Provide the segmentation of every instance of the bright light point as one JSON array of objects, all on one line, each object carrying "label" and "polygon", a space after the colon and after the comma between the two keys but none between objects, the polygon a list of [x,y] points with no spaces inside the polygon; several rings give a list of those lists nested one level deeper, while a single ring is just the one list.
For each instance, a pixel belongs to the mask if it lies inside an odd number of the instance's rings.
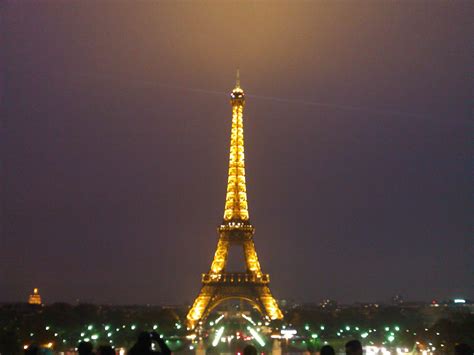
[{"label": "bright light point", "polygon": [[321,327],[320,325],[320,329],[323,330],[326,328],[322,325]]},{"label": "bright light point", "polygon": [[49,330],[50,328],[51,327],[47,326],[46,325],[45,330]]},{"label": "bright light point", "polygon": [[90,324],[87,328],[88,330],[92,330],[93,328],[92,324],[91,326]]},{"label": "bright light point", "polygon": [[106,331],[109,330],[110,326],[106,325],[108,326],[105,326],[104,328]]},{"label": "bright light point", "polygon": [[395,329],[395,331],[399,331],[401,329],[397,326],[393,329]]},{"label": "bright light point", "polygon": [[89,342],[90,340],[90,338],[84,338],[85,343],[86,342]]},{"label": "bright light point", "polygon": [[345,327],[346,331],[349,331],[351,328],[348,326]]},{"label": "bright light point", "polygon": [[251,317],[248,316],[244,314],[242,314],[242,317],[248,321],[253,325],[255,326],[256,324]]},{"label": "bright light point", "polygon": [[309,330],[310,329],[309,325],[305,325],[305,328],[304,326],[305,330]]},{"label": "bright light point", "polygon": [[155,330],[159,327],[156,325],[155,325],[153,326],[153,330]]},{"label": "bright light point", "polygon": [[135,324],[134,326],[133,324],[131,327],[131,330],[135,330],[136,328]]},{"label": "bright light point", "polygon": [[222,328],[219,328],[212,343],[212,346],[215,347],[216,347],[219,342],[220,339],[224,331],[224,327],[220,327]]},{"label": "bright light point", "polygon": [[189,348],[191,350],[195,349],[194,348],[194,346],[190,345]]},{"label": "bright light point", "polygon": [[111,337],[112,333],[110,332],[106,334],[108,335],[106,336]]},{"label": "bright light point", "polygon": [[466,300],[464,299],[454,299],[454,303],[459,304],[465,304],[466,302]]},{"label": "bright light point", "polygon": [[389,331],[391,329],[389,327],[385,327],[385,331]]},{"label": "bright light point", "polygon": [[370,335],[366,332],[365,332],[361,334],[361,337],[364,339],[368,337],[366,336]]},{"label": "bright light point", "polygon": [[256,330],[251,327],[248,327],[248,329],[252,335],[262,347],[265,346],[265,342],[264,341]]},{"label": "bright light point", "polygon": [[310,336],[314,339],[318,338],[318,334],[313,334]]},{"label": "bright light point", "polygon": [[91,337],[92,340],[96,340],[100,337],[96,334],[95,334],[91,336]]},{"label": "bright light point", "polygon": [[222,314],[222,315],[218,317],[215,321],[216,326],[224,317],[224,314]]},{"label": "bright light point", "polygon": [[388,338],[389,342],[393,342],[395,339],[396,338],[392,335],[391,334]]}]

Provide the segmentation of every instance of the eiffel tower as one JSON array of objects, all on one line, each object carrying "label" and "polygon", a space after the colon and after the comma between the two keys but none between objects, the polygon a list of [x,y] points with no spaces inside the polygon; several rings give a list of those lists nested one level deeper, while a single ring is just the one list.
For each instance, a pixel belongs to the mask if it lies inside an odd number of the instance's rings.
[{"label": "eiffel tower", "polygon": [[[202,287],[187,315],[188,328],[193,329],[204,321],[212,310],[222,302],[229,299],[240,299],[248,302],[269,320],[282,319],[283,315],[269,288],[269,275],[262,272],[255,248],[253,238],[255,229],[250,222],[249,217],[245,176],[243,122],[243,110],[245,103],[245,95],[240,86],[239,70],[237,73],[236,85],[231,94],[232,118],[228,180],[223,222],[217,229],[219,237],[216,251],[209,272],[202,275]],[[245,272],[237,273],[226,273],[226,266],[230,247],[241,247],[245,257]]]}]

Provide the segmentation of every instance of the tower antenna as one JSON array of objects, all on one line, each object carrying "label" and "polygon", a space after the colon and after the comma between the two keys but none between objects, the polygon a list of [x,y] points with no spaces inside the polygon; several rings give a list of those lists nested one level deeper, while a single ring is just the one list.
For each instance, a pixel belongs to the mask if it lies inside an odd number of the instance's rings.
[{"label": "tower antenna", "polygon": [[240,72],[239,68],[237,68],[236,75],[236,84],[235,88],[238,89],[240,89]]}]

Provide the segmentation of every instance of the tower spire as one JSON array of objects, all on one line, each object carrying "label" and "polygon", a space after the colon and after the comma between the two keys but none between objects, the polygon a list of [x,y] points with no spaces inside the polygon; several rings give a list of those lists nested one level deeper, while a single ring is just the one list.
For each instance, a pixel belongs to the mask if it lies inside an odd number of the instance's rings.
[{"label": "tower spire", "polygon": [[237,68],[236,75],[236,82],[235,89],[240,89],[240,72],[239,68]]}]

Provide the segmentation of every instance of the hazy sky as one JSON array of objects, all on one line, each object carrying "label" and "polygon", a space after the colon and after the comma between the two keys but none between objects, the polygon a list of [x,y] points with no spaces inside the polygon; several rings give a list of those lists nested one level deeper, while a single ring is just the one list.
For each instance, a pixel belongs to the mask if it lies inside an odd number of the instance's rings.
[{"label": "hazy sky", "polygon": [[32,288],[38,286],[46,302],[83,300],[101,303],[191,303],[200,288],[201,273],[208,271],[217,242],[216,226],[222,221],[225,195],[231,115],[229,99],[237,66],[247,98],[244,116],[250,217],[256,228],[255,242],[264,273],[270,272],[274,296],[308,302],[331,298],[344,302],[386,300],[398,292],[408,299],[424,300],[474,296],[473,273],[471,152],[473,1],[287,1],[283,2],[121,1],[86,2],[6,1],[1,6],[1,77],[2,81],[0,301],[25,301]]}]

